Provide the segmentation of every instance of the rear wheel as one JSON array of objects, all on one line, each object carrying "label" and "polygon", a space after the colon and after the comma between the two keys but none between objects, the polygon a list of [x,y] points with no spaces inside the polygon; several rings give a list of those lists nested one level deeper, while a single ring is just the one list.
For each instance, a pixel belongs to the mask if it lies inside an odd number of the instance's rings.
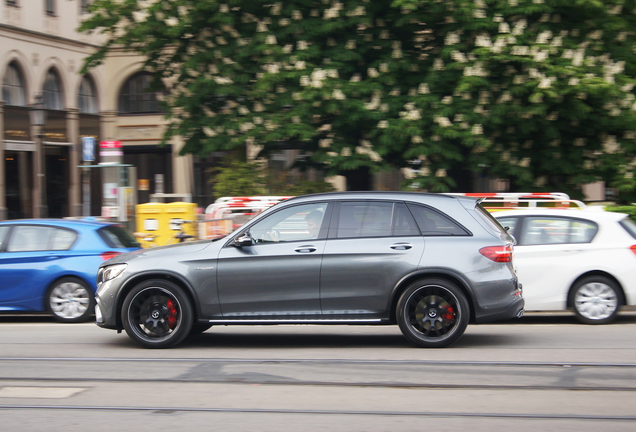
[{"label": "rear wheel", "polygon": [[56,281],[49,289],[46,297],[47,301],[46,305],[47,309],[58,321],[70,323],[87,321],[91,316],[94,311],[94,297],[93,290],[82,280],[75,277],[66,277]]},{"label": "rear wheel", "polygon": [[452,283],[443,279],[424,279],[411,284],[400,297],[397,307],[397,322],[404,336],[413,343],[421,347],[445,347],[456,341],[464,332],[467,326],[469,318],[469,306],[465,295]]},{"label": "rear wheel", "polygon": [[588,324],[606,324],[615,320],[617,315],[620,303],[620,291],[617,285],[610,279],[603,276],[590,276],[579,281],[574,285],[570,294],[570,302],[573,306],[577,319],[582,322]]},{"label": "rear wheel", "polygon": [[122,308],[122,320],[125,331],[135,342],[146,348],[167,348],[175,345],[182,341],[189,333],[192,327],[193,319],[193,309],[188,299],[181,288],[170,282],[163,280],[149,280],[139,284],[130,291],[124,301]]}]

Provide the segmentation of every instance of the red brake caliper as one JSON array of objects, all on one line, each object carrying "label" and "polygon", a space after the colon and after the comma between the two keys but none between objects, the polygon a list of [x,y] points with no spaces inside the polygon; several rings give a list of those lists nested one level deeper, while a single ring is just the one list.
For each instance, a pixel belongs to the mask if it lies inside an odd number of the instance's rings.
[{"label": "red brake caliper", "polygon": [[443,320],[449,322],[453,320],[455,313],[454,309],[452,306],[448,305],[443,308],[445,310],[444,311],[441,316]]},{"label": "red brake caliper", "polygon": [[177,320],[177,311],[172,300],[168,300],[167,304],[168,312],[168,320],[169,326],[172,330],[176,326]]}]

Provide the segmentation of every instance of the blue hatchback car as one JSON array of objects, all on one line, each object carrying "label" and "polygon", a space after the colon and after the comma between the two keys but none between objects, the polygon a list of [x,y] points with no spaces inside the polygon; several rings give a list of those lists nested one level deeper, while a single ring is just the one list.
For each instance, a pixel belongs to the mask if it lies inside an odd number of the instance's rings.
[{"label": "blue hatchback car", "polygon": [[27,220],[13,220],[0,222],[0,312],[49,312],[60,322],[79,322],[88,320],[94,312],[94,294],[96,290],[96,277],[99,266],[106,260],[123,253],[140,249],[139,244],[130,231],[116,224],[82,220],[52,219],[31,219]]}]

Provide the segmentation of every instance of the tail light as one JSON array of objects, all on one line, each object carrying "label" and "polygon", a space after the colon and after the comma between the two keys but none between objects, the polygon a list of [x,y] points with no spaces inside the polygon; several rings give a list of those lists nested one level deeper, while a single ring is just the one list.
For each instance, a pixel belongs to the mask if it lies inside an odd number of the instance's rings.
[{"label": "tail light", "polygon": [[631,251],[635,254],[636,254],[636,245],[632,245],[630,248]]},{"label": "tail light", "polygon": [[482,255],[491,260],[495,262],[502,263],[507,263],[512,261],[513,251],[513,246],[509,244],[504,246],[492,246],[481,248],[479,251]]},{"label": "tail light", "polygon": [[105,261],[121,254],[120,252],[112,251],[106,251],[108,252],[104,252],[100,255],[103,260]]}]

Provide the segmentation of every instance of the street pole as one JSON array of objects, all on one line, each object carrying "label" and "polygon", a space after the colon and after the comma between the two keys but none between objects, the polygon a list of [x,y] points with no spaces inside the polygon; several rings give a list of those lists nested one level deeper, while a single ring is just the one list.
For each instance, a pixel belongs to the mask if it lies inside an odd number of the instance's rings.
[{"label": "street pole", "polygon": [[46,123],[46,109],[45,109],[42,95],[38,94],[35,98],[35,102],[32,106],[30,112],[32,125],[35,129],[36,149],[34,156],[34,171],[35,175],[33,193],[33,217],[38,218],[46,218],[48,215],[48,208],[46,202],[45,181],[44,183],[45,171],[45,151],[43,139],[44,137],[44,127]]}]

